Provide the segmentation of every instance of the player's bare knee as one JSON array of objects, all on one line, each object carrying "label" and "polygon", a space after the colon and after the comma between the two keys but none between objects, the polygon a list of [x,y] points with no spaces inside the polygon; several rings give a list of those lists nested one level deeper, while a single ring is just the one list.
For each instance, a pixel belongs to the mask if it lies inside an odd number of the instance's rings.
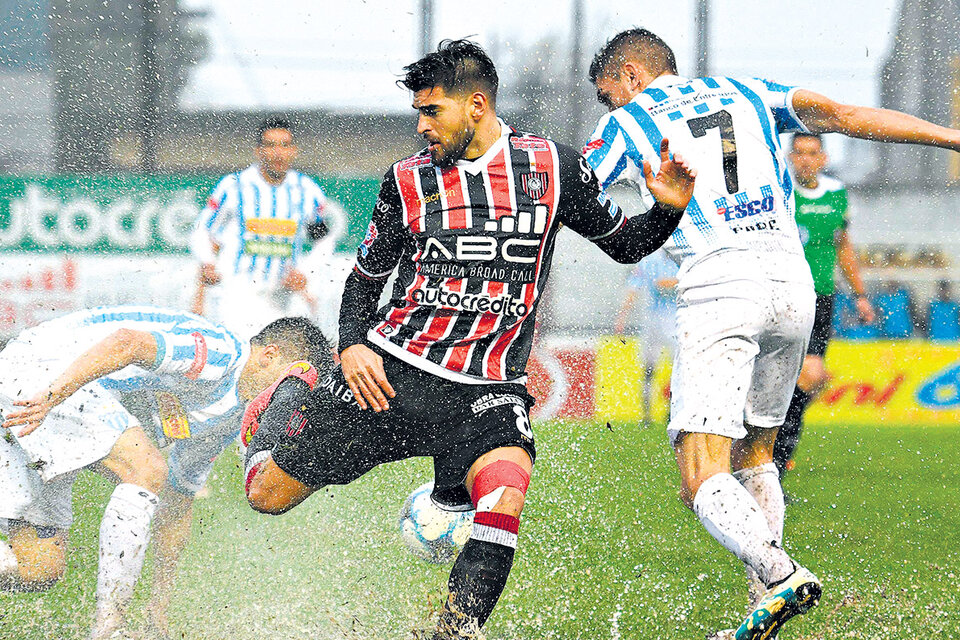
[{"label": "player's bare knee", "polygon": [[525,502],[525,494],[517,488],[507,486],[497,502],[491,510],[492,512],[505,514],[519,517],[523,509]]},{"label": "player's bare knee", "polygon": [[168,472],[167,464],[159,452],[153,451],[141,456],[129,474],[130,479],[123,479],[123,482],[128,482],[159,495],[163,490],[166,484]]},{"label": "player's bare knee", "polygon": [[167,481],[168,467],[161,453],[150,443],[139,441],[135,438],[130,438],[120,446],[115,446],[108,457],[102,461],[102,467],[112,474],[117,482],[131,484],[141,487],[158,495],[163,491]]},{"label": "player's bare knee", "polygon": [[17,560],[18,575],[11,586],[13,590],[33,592],[48,590],[64,577],[66,570],[66,534],[48,527],[40,527],[12,535],[12,547]]}]

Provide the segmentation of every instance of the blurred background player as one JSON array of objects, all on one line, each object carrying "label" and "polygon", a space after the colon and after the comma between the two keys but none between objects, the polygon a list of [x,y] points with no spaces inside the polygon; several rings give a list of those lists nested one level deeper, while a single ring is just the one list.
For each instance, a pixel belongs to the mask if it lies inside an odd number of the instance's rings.
[{"label": "blurred background player", "polygon": [[809,403],[824,387],[829,379],[824,363],[827,344],[832,334],[834,310],[835,274],[837,265],[853,292],[858,316],[863,324],[872,324],[877,316],[867,297],[856,254],[848,235],[849,215],[847,191],[841,182],[822,173],[828,162],[819,134],[798,133],[793,136],[789,156],[795,182],[795,215],[805,256],[812,273],[816,295],[816,307],[814,323],[803,364],[784,423],[777,434],[774,450],[774,461],[782,477],[786,470],[792,467],[791,460],[800,437],[804,413]]},{"label": "blurred background player", "polygon": [[[413,93],[413,107],[419,111],[418,131],[429,147],[394,164],[384,177],[366,238],[358,249],[355,266],[345,285],[340,316],[340,366],[315,386],[287,379],[256,400],[243,421],[258,426],[249,445],[245,476],[248,501],[258,511],[277,514],[293,508],[320,487],[351,482],[379,464],[419,456],[432,456],[435,470],[434,502],[450,511],[476,510],[472,532],[450,572],[449,592],[434,640],[474,638],[493,610],[507,582],[518,541],[519,524],[536,452],[528,412],[533,400],[524,386],[537,305],[549,272],[554,242],[561,225],[578,232],[620,263],[636,262],[660,246],[673,230],[692,191],[695,174],[663,143],[660,174],[643,174],[658,203],[646,214],[629,219],[602,192],[592,171],[577,151],[541,137],[517,132],[497,117],[495,107],[499,79],[493,63],[478,44],[462,40],[442,42],[437,50],[406,67],[402,84]],[[377,310],[382,290],[395,269],[398,273],[391,303]]]},{"label": "blurred background player", "polygon": [[641,162],[657,163],[657,150],[664,138],[699,171],[694,195],[679,226],[664,248],[679,265],[677,326],[678,352],[672,376],[671,418],[668,429],[682,477],[682,497],[711,535],[746,564],[752,585],[751,611],[736,632],[737,640],[769,638],[792,616],[803,613],[820,601],[820,579],[792,559],[782,547],[784,500],[778,472],[772,460],[776,432],[784,422],[814,321],[815,291],[794,219],[793,187],[778,134],[789,131],[833,132],[880,141],[913,143],[960,149],[960,132],[891,110],[842,105],[813,92],[761,80],[712,77],[689,79],[678,76],[674,53],[661,38],[642,28],[617,33],[596,55],[589,70],[599,101],[609,109],[584,149],[604,188],[622,179],[640,185]]},{"label": "blurred background player", "polygon": [[[247,339],[270,321],[289,315],[305,315],[315,318],[326,329],[335,328],[335,320],[319,299],[331,286],[339,292],[342,282],[332,283],[325,266],[343,225],[342,214],[313,179],[290,168],[298,153],[291,123],[283,118],[269,118],[258,127],[255,151],[257,161],[246,169],[226,176],[220,180],[198,218],[190,239],[191,251],[200,264],[197,290],[191,310],[199,315],[207,315]],[[312,242],[313,247],[309,257],[305,256],[305,247]]]},{"label": "blurred background player", "polygon": [[626,282],[624,298],[615,321],[614,329],[617,334],[623,334],[630,320],[631,313],[639,305],[641,313],[639,322],[640,358],[644,369],[643,394],[644,406],[649,410],[655,391],[653,387],[656,368],[665,356],[672,360],[675,350],[675,344],[677,266],[662,249],[640,261],[631,272]]},{"label": "blurred background player", "polygon": [[[177,561],[188,538],[194,493],[202,487],[215,459],[238,434],[244,405],[298,359],[328,360],[328,346],[317,328],[304,318],[285,318],[271,323],[247,344],[222,327],[197,316],[158,307],[101,307],[70,314],[22,332],[0,352],[0,401],[5,419],[0,448],[0,516],[5,520],[11,548],[0,545],[5,557],[0,584],[6,590],[42,590],[51,587],[65,572],[67,533],[72,521],[71,488],[80,468],[92,468],[118,483],[103,514],[100,530],[96,620],[91,638],[109,638],[124,625],[124,613],[141,570],[153,522],[156,528],[156,567],[149,618],[163,636]],[[154,443],[169,443],[168,464]]]}]

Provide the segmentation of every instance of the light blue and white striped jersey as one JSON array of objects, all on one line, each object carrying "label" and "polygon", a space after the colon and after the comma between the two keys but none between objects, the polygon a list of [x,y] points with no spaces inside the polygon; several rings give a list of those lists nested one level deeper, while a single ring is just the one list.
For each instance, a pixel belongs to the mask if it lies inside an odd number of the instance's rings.
[{"label": "light blue and white striped jersey", "polygon": [[296,265],[303,251],[307,224],[323,220],[323,210],[327,201],[322,189],[309,177],[291,170],[280,185],[271,185],[263,177],[257,164],[242,171],[224,176],[214,189],[206,206],[198,217],[190,242],[192,252],[200,262],[215,264],[219,273],[226,278],[236,277],[247,279],[253,283],[271,286],[282,280],[285,269]]},{"label": "light blue and white striped jersey", "polygon": [[157,343],[156,361],[148,369],[132,365],[99,379],[100,383],[120,399],[128,392],[146,391],[158,405],[161,418],[179,413],[189,419],[186,425],[165,425],[168,437],[181,438],[191,434],[204,434],[216,431],[229,435],[238,433],[244,405],[238,394],[237,385],[241,371],[249,356],[249,348],[226,329],[203,318],[189,313],[149,306],[119,306],[95,308],[72,313],[43,323],[21,333],[16,339],[31,344],[38,360],[43,362],[60,361],[64,369],[79,356],[112,333],[122,328],[152,333]]},{"label": "light blue and white striped jersey", "polygon": [[[680,288],[744,277],[763,276],[780,280],[809,282],[794,216],[793,186],[778,134],[789,131],[805,131],[791,104],[796,89],[762,80],[715,77],[689,79],[668,75],[659,77],[629,103],[603,116],[583,152],[605,189],[622,179],[639,185],[648,206],[653,204],[642,175],[642,159],[647,159],[656,173],[660,164],[659,148],[663,138],[669,138],[672,153],[679,153],[698,172],[694,195],[680,224],[664,248],[679,267]],[[723,261],[710,260],[709,268],[694,268],[723,251]]]}]

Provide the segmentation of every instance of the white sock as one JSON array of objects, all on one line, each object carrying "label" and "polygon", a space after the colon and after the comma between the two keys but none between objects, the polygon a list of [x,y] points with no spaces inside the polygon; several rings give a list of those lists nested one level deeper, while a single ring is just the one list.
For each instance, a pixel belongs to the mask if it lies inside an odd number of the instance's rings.
[{"label": "white sock", "polygon": [[720,473],[711,477],[701,485],[694,499],[694,510],[703,525],[714,538],[756,572],[766,586],[787,577],[794,571],[793,561],[782,549],[771,531],[757,502],[743,486],[729,473]]},{"label": "white sock", "polygon": [[[767,521],[768,526],[778,544],[782,546],[785,506],[783,492],[779,477],[779,472],[773,462],[733,472],[733,476],[743,485],[759,505]],[[748,596],[752,607],[756,605],[765,592],[765,586],[755,571],[745,564],[748,581]]]},{"label": "white sock", "polygon": [[150,539],[151,522],[158,504],[157,496],[144,488],[124,482],[116,487],[105,510],[100,528],[98,581],[97,588],[97,619],[99,624],[123,611],[132,596],[143,565],[146,549]]}]

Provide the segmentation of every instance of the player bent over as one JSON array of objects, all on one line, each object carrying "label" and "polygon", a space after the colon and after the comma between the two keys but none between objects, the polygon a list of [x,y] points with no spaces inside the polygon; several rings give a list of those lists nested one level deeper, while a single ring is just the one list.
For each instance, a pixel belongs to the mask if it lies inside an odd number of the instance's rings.
[{"label": "player bent over", "polygon": [[664,135],[700,172],[690,205],[665,249],[679,265],[677,326],[678,350],[673,372],[670,435],[681,473],[683,498],[714,538],[746,564],[757,588],[751,612],[735,633],[737,640],[768,639],[787,621],[818,603],[821,582],[782,549],[784,499],[772,453],[778,427],[783,424],[807,345],[814,317],[814,287],[794,219],[793,187],[778,134],[788,131],[839,132],[851,136],[890,142],[906,142],[960,149],[960,133],[898,112],[839,104],[815,93],[762,80],[719,77],[689,79],[678,76],[673,53],[663,40],[645,29],[632,29],[616,35],[597,54],[589,71],[600,101],[609,108],[586,147],[587,158],[605,187],[621,179],[639,182],[641,158],[654,158]]},{"label": "player bent over", "polygon": [[[197,316],[152,306],[105,307],[73,313],[22,332],[0,352],[0,403],[5,417],[0,448],[0,512],[12,546],[0,545],[0,590],[39,591],[52,586],[65,571],[67,534],[72,521],[71,488],[79,470],[90,467],[118,483],[105,509],[100,528],[96,620],[91,636],[96,639],[122,632],[124,613],[140,574],[153,523],[156,533],[156,567],[149,613],[152,626],[161,637],[166,637],[166,617],[177,561],[188,539],[194,493],[202,487],[216,457],[238,436],[245,404],[297,360],[329,361],[328,345],[317,328],[302,318],[283,318],[272,323],[246,344],[222,327]],[[168,465],[155,444],[159,440],[171,443]]]},{"label": "player bent over", "polygon": [[[695,173],[663,143],[661,173],[646,180],[658,203],[648,213],[628,219],[603,194],[593,173],[576,151],[542,137],[518,133],[495,116],[498,79],[493,63],[479,46],[469,41],[446,41],[434,52],[407,67],[402,83],[413,93],[413,105],[419,112],[418,130],[429,148],[392,166],[384,178],[366,238],[359,247],[356,264],[345,285],[340,321],[341,366],[313,386],[293,375],[256,402],[245,415],[246,433],[254,432],[247,456],[246,492],[253,508],[281,514],[324,485],[348,483],[381,463],[417,456],[434,457],[436,503],[450,510],[477,509],[472,535],[451,570],[450,596],[440,620],[436,638],[464,638],[485,622],[498,600],[512,565],[520,519],[535,457],[524,371],[533,338],[535,309],[549,270],[555,237],[562,224],[586,237],[619,262],[634,262],[658,248],[672,232],[693,187]],[[390,303],[378,312],[375,305],[393,269],[399,270]]]}]

